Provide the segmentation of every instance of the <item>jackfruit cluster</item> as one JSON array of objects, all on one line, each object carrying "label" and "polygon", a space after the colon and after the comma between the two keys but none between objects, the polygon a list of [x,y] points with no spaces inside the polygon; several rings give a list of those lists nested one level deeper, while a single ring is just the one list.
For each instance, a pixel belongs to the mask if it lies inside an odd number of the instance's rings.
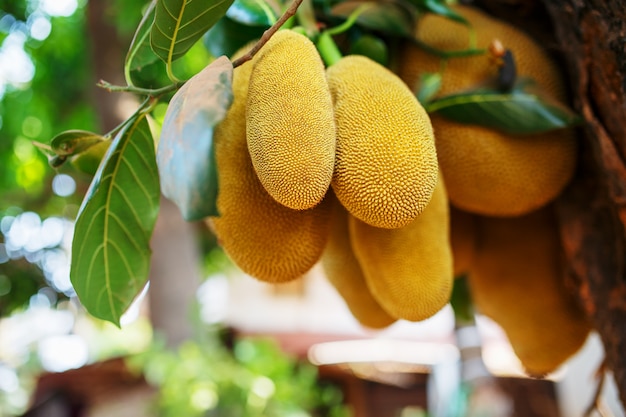
[{"label": "jackfruit cluster", "polygon": [[[448,193],[450,208],[450,247],[452,252],[454,277],[467,277],[472,299],[477,312],[488,316],[502,327],[528,375],[543,376],[554,371],[582,347],[590,330],[590,325],[572,289],[568,288],[558,227],[551,203],[570,181],[575,168],[577,149],[572,129],[564,129],[533,135],[512,135],[482,126],[457,123],[436,113],[430,115],[435,135],[438,161]],[[558,68],[541,46],[519,30],[468,6],[454,5],[452,9],[469,21],[469,26],[429,13],[418,22],[415,37],[420,43],[444,52],[489,48],[494,39],[501,41],[513,54],[518,76],[532,79],[548,100],[565,103],[565,88]],[[410,88],[417,90],[421,74],[436,73],[441,74],[441,86],[436,98],[487,86],[498,79],[497,60],[490,54],[443,58],[411,43],[403,49],[399,59],[398,74]]]},{"label": "jackfruit cluster", "polygon": [[[445,178],[450,200],[456,206],[466,211],[489,216],[519,216],[542,207],[558,196],[569,182],[575,169],[577,150],[574,133],[571,129],[562,129],[534,135],[513,135],[485,127],[458,123],[436,114],[431,115],[436,137],[437,151],[441,170]],[[474,31],[476,49],[488,49],[493,40],[499,40],[513,53],[518,76],[532,79],[549,100],[565,103],[565,88],[557,66],[540,45],[519,30],[489,16],[475,8],[457,5],[453,9],[468,20],[472,28],[441,16],[429,14],[419,21],[415,35],[422,43],[442,51],[459,51],[471,49],[470,30]],[[398,72],[401,78],[413,89],[418,84],[421,73],[440,73],[442,77],[439,97],[486,85],[496,79],[498,68],[490,54],[482,54],[444,59],[416,46],[408,46],[403,52]]]},{"label": "jackfruit cluster", "polygon": [[318,262],[357,320],[367,328],[384,328],[401,319],[416,321],[432,316],[448,302],[452,279],[452,257],[448,242],[449,224],[448,202],[443,181],[439,173],[433,132],[428,115],[412,93],[397,75],[366,57],[348,55],[326,69],[313,43],[302,34],[282,29],[248,62],[236,68],[233,77],[234,99],[225,119],[216,127],[214,138],[219,185],[217,204],[219,215],[206,220],[223,249],[241,270],[262,281],[280,283],[299,278]]},{"label": "jackfruit cluster", "polygon": [[[285,282],[298,278],[310,269],[319,260],[327,239],[331,207],[323,201],[315,207],[305,210],[293,210],[277,202],[266,190],[255,171],[248,147],[245,123],[249,84],[254,64],[252,60],[234,69],[233,78],[233,102],[224,120],[216,127],[214,139],[216,163],[220,187],[217,200],[219,216],[208,218],[208,222],[218,239],[220,245],[237,266],[244,272],[261,280],[274,283]],[[247,52],[248,48],[244,47],[235,57]]]}]

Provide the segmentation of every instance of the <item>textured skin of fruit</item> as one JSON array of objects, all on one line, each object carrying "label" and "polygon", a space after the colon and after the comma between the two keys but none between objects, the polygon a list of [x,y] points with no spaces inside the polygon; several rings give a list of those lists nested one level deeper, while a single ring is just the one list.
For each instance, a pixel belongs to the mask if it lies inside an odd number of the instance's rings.
[{"label": "textured skin of fruit", "polygon": [[420,321],[432,316],[445,306],[450,297],[453,279],[452,256],[449,241],[449,217],[448,202],[443,181],[439,180],[430,203],[419,217],[406,226],[396,229],[386,229],[373,227],[353,217],[349,221],[350,236],[353,249],[363,271],[368,285],[374,297],[383,308],[392,316],[412,321]]},{"label": "textured skin of fruit", "polygon": [[331,220],[331,229],[329,240],[322,256],[322,265],[327,278],[344,300],[352,314],[363,326],[375,329],[380,329],[393,324],[397,320],[389,315],[378,303],[371,294],[360,266],[353,252],[350,241],[348,224],[349,214],[339,203],[331,192],[327,198],[333,198],[333,208]]},{"label": "textured skin of fruit", "polygon": [[[555,198],[569,182],[575,169],[577,149],[574,132],[570,129],[559,130],[531,136],[525,135],[513,136],[480,126],[456,123],[435,114],[431,116],[436,139],[440,167],[445,179],[450,201],[458,207],[468,211],[489,216],[517,216],[537,209]],[[470,7],[455,6],[456,10],[468,19],[476,30],[477,48],[487,48],[492,39],[497,38],[514,53],[519,77],[531,77],[537,81],[537,86],[549,97],[561,102],[565,101],[564,86],[558,68],[541,47],[525,34]],[[495,75],[496,70],[487,55],[449,59],[442,74],[442,87],[438,95],[443,96],[483,84]],[[428,15],[420,21],[417,37],[427,44],[442,50],[461,50],[469,48],[468,30],[465,26],[434,15]],[[438,72],[441,67],[441,59],[416,47],[407,46],[399,67],[399,75],[413,89],[421,72]]]},{"label": "textured skin of fruit", "polygon": [[558,229],[551,205],[519,218],[495,218],[481,217],[477,224],[478,237],[475,261],[469,279],[471,293],[478,311],[493,319],[504,329],[515,352],[528,373],[534,376],[543,376],[555,370],[584,344],[590,328],[583,312],[565,286],[565,270],[563,264]]},{"label": "textured skin of fruit", "polygon": [[343,58],[327,69],[328,81],[334,104],[337,129],[337,152],[332,187],[341,203],[355,217],[373,226],[385,228],[397,228],[407,225],[417,217],[429,203],[438,178],[438,168],[436,151],[430,119],[415,97],[397,76],[382,66],[363,56],[351,55]]},{"label": "textured skin of fruit", "polygon": [[476,221],[476,216],[458,209],[450,205],[450,243],[453,256],[454,270],[454,276],[459,277],[469,273],[474,260],[475,253]]},{"label": "textured skin of fruit", "polygon": [[256,58],[250,79],[246,116],[248,146],[254,167],[263,185],[272,197],[289,208],[300,210],[311,208],[323,199],[330,185],[334,166],[336,138],[332,102],[322,61],[313,43],[303,35],[289,30],[284,30],[276,33],[261,50]]},{"label": "textured skin of fruit", "polygon": [[576,144],[573,130],[559,130],[531,136],[511,137],[491,129],[479,126],[471,126],[453,122],[436,115],[431,118],[436,132],[439,161],[446,182],[449,186],[449,196],[451,203],[466,211],[489,216],[518,216],[540,208],[558,196],[571,179],[576,165]]},{"label": "textured skin of fruit", "polygon": [[226,117],[217,127],[215,133],[215,153],[220,187],[217,203],[220,216],[209,218],[209,225],[216,235],[220,244],[235,264],[248,274],[260,280],[272,283],[286,282],[297,278],[309,270],[320,258],[327,240],[331,206],[324,201],[313,209],[301,211],[292,210],[276,202],[266,191],[256,176],[248,151],[246,140],[245,111],[248,81],[253,62],[247,62],[234,70],[233,87],[234,100]]}]

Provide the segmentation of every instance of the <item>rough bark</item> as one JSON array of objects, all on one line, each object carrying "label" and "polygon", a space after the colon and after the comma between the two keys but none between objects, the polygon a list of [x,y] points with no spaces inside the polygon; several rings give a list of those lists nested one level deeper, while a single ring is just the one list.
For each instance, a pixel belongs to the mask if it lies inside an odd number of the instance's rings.
[{"label": "rough bark", "polygon": [[626,170],[626,7],[621,0],[486,0],[480,2],[485,8],[540,37],[549,47],[553,47],[563,61],[563,66],[569,78],[573,106],[584,118],[584,124],[580,130],[581,142],[580,163],[576,178],[557,203],[559,210],[563,241],[571,272],[571,282],[577,289],[582,303],[594,327],[601,336],[606,352],[606,366],[612,370],[619,390],[622,403],[626,403]]}]

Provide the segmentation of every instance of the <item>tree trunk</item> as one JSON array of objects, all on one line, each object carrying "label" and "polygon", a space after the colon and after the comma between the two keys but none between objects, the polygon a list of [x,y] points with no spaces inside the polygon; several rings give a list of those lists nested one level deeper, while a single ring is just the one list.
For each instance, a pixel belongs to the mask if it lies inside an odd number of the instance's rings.
[{"label": "tree trunk", "polygon": [[563,241],[571,274],[571,284],[577,288],[582,303],[594,327],[601,336],[606,352],[606,366],[612,370],[619,390],[622,403],[626,405],[626,146],[626,7],[621,0],[480,0],[482,7],[539,37],[544,44],[554,47],[563,60],[564,68],[569,78],[573,106],[585,119],[581,130],[581,158],[576,178],[557,203],[559,210]]}]

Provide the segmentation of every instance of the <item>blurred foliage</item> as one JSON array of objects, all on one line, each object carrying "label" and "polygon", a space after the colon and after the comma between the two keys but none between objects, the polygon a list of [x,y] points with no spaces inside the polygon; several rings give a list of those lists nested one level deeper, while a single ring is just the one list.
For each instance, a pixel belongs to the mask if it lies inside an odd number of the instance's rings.
[{"label": "blurred foliage", "polygon": [[[35,68],[34,76],[31,82],[22,88],[8,88],[0,104],[0,115],[2,122],[0,133],[0,186],[3,192],[0,196],[0,211],[14,205],[43,212],[49,200],[54,200],[54,196],[48,192],[50,179],[55,172],[47,167],[47,158],[32,145],[32,141],[47,143],[57,131],[73,128],[92,130],[96,128],[97,117],[89,101],[91,70],[85,27],[84,13],[80,9],[70,17],[51,17],[51,33],[46,40],[41,41],[28,37],[24,44],[24,50],[30,57]],[[14,13],[24,1],[16,1],[7,9]],[[15,17],[19,20],[22,16],[18,13]]]},{"label": "blurred foliage", "polygon": [[232,340],[232,334],[219,329],[200,342],[187,341],[175,352],[155,344],[151,350],[133,357],[129,361],[132,368],[144,373],[149,383],[160,388],[156,404],[157,414],[163,417],[227,416],[236,417],[303,417],[308,416],[347,417],[351,414],[343,403],[342,393],[336,385],[322,383],[318,378],[315,366],[286,355],[272,339],[246,338]]}]

